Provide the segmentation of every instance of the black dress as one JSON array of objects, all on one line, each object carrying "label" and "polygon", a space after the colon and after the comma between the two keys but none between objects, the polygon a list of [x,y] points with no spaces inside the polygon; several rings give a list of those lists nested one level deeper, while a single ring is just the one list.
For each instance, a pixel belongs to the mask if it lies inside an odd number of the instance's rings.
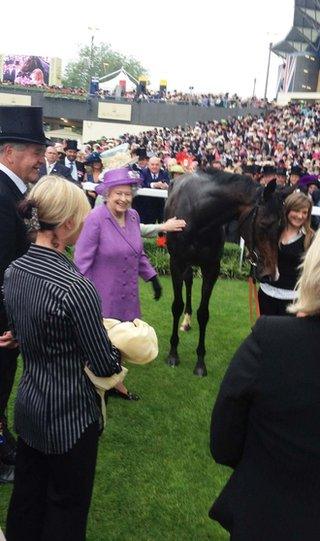
[{"label": "black dress", "polygon": [[[295,240],[287,244],[280,244],[278,252],[278,263],[279,279],[268,284],[261,284],[258,295],[259,297],[260,313],[263,315],[287,315],[286,308],[292,301],[293,295],[289,298],[284,298],[287,296],[281,294],[280,290],[285,290],[289,292],[293,292],[299,276],[299,266],[301,263],[304,252],[304,245],[305,235],[303,234]],[[273,291],[268,287],[272,285]]]}]

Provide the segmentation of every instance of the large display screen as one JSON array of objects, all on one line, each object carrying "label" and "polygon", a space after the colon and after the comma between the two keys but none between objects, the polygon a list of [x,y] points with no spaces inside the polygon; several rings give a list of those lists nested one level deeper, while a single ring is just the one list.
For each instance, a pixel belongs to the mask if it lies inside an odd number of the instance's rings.
[{"label": "large display screen", "polygon": [[57,62],[58,59],[41,56],[19,55],[0,55],[0,79],[5,83],[9,83],[23,85],[31,85],[40,86],[52,84],[59,84],[61,81],[61,63]]}]

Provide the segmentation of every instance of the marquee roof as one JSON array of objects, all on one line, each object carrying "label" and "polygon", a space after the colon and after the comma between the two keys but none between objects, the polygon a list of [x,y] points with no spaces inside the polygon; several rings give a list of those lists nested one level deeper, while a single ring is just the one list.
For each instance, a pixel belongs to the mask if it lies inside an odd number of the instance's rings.
[{"label": "marquee roof", "polygon": [[112,90],[118,85],[120,80],[126,80],[126,86],[127,90],[136,89],[138,84],[138,80],[130,74],[122,67],[121,68],[111,73],[110,73],[99,79],[99,88],[106,90]]}]

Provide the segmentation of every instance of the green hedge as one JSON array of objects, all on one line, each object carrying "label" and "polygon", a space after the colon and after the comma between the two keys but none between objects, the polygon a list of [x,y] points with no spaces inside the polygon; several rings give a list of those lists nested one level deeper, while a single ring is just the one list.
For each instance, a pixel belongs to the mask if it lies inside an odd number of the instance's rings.
[{"label": "green hedge", "polygon": [[[221,262],[220,277],[225,278],[230,278],[244,280],[248,277],[249,271],[249,266],[248,262],[244,262],[241,272],[239,269],[240,249],[238,245],[230,243],[226,243],[224,247],[224,253]],[[159,248],[156,244],[156,239],[144,239],[144,245],[145,251],[152,264],[156,269],[159,275],[170,275],[169,256],[167,249]],[[195,275],[200,276],[200,270],[195,268]]]}]

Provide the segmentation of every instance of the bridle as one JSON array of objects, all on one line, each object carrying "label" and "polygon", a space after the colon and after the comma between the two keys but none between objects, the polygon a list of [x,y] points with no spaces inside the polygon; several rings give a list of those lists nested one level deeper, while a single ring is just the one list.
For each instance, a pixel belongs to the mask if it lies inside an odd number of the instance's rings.
[{"label": "bridle", "polygon": [[259,200],[254,206],[239,222],[239,230],[240,232],[246,222],[250,219],[249,230],[249,237],[248,242],[244,241],[249,251],[248,259],[252,268],[257,269],[259,258],[258,253],[255,247],[255,225],[257,216],[261,201]]}]

